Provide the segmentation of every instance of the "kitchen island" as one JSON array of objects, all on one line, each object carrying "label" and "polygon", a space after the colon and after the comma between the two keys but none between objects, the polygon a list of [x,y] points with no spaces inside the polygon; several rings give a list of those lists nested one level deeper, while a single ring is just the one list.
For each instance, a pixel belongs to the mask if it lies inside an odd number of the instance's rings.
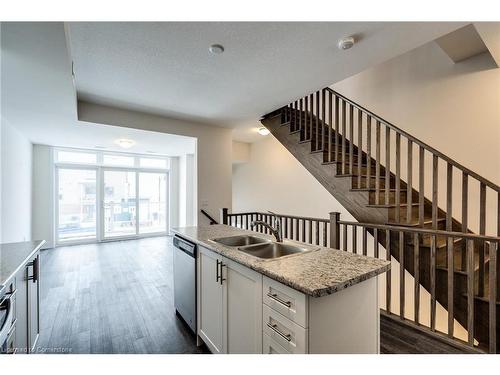
[{"label": "kitchen island", "polygon": [[241,246],[228,246],[216,241],[222,238],[238,236],[257,237],[269,243],[275,241],[272,236],[223,225],[175,228],[176,235],[198,245],[196,260],[197,276],[197,336],[214,353],[379,353],[379,316],[377,276],[389,270],[391,264],[387,261],[348,253],[338,250],[285,240],[285,244],[302,247],[304,252],[271,259],[262,259],[243,251]]}]

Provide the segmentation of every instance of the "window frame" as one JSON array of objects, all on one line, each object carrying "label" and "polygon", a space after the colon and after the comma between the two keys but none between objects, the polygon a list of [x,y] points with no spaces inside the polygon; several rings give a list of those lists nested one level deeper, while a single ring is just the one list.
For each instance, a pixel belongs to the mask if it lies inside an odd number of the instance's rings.
[{"label": "window frame", "polygon": [[[167,235],[169,233],[170,219],[169,202],[170,204],[170,157],[157,155],[153,156],[149,155],[130,153],[101,150],[78,149],[70,148],[54,147],[52,159],[54,171],[54,191],[53,191],[55,214],[54,232],[55,246],[64,246],[77,244],[100,243],[114,241]],[[166,217],[165,230],[161,232],[144,233],[140,234],[139,221],[139,210],[137,213],[136,233],[131,235],[107,237],[104,236],[104,214],[103,209],[104,170],[130,171],[135,173],[136,183],[136,193],[138,197],[140,193],[140,188],[138,185],[140,172],[151,173],[164,173],[166,176],[166,203],[165,201]],[[71,169],[96,170],[96,236],[90,239],[66,240],[61,240],[58,233],[59,221],[59,169]],[[96,163],[85,163],[63,162],[58,162],[58,151],[69,152],[73,152],[92,153],[96,155]],[[125,166],[107,165],[103,163],[104,154],[109,155],[120,155],[134,157],[134,166]],[[166,160],[166,168],[158,168],[140,167],[140,158],[158,159],[162,159]],[[136,199],[136,209],[138,209],[139,201],[140,200]]]}]

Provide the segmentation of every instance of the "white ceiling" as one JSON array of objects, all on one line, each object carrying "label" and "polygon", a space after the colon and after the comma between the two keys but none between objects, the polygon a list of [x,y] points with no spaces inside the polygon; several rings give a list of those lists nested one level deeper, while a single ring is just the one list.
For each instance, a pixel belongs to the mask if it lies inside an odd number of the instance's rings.
[{"label": "white ceiling", "polygon": [[[124,137],[136,139],[137,145],[129,151],[141,153],[151,151],[166,155],[175,155],[194,151],[195,143],[192,138],[78,121],[75,90],[75,83],[80,98],[93,102],[139,110],[192,121],[234,128],[234,139],[250,142],[261,138],[255,131],[260,116],[296,98],[345,78],[421,45],[464,25],[464,23],[70,23],[66,32],[63,22],[48,23],[2,23],[1,68],[1,117],[27,135],[32,142],[60,146],[91,148],[102,145],[116,151],[115,139]],[[339,37],[356,34],[359,41],[351,50],[341,52],[335,47]],[[221,55],[208,55],[207,48],[212,43],[222,43],[227,50]],[[71,77],[71,60],[75,62],[76,82]]]},{"label": "white ceiling", "polygon": [[[424,44],[460,27],[466,23],[379,23],[357,22],[289,23],[269,22],[245,23],[175,22],[153,23],[132,22],[126,23],[69,23],[69,40],[71,57],[74,62],[75,80],[79,98],[96,103],[122,107],[215,125],[235,128],[234,139],[252,141],[258,138],[254,131],[261,116],[296,98],[339,81],[359,72]],[[340,51],[336,46],[338,39],[354,34],[359,42],[349,51]],[[226,51],[220,55],[211,55],[207,48],[214,43],[222,44]]]},{"label": "white ceiling", "polygon": [[136,153],[147,153],[152,151],[159,154],[172,156],[193,153],[195,149],[195,140],[189,137],[81,122],[77,120],[75,92],[71,77],[71,66],[66,45],[63,23],[2,23],[1,68],[1,113],[2,121],[6,121],[26,135],[34,143],[68,147],[91,148],[102,145],[108,150],[125,151],[113,143],[117,138],[130,138],[138,143],[126,151]]}]

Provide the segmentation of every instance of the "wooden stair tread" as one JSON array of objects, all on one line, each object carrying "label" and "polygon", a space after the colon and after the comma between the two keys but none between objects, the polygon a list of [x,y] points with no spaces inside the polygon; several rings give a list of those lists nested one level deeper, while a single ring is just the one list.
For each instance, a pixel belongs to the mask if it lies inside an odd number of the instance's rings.
[{"label": "wooden stair tread", "polygon": [[[474,299],[485,303],[489,304],[489,299],[486,297],[478,296],[474,296]],[[500,307],[500,301],[496,301],[496,306],[499,307]],[[463,293],[462,296],[463,297],[467,298],[467,294],[465,293]]]},{"label": "wooden stair tread", "polygon": [[[389,203],[391,204],[367,204],[366,207],[375,208],[395,208],[398,206],[395,204]],[[402,207],[406,207],[409,205],[406,203],[400,203],[399,206]],[[417,206],[420,204],[416,203],[412,203],[412,206]]]},{"label": "wooden stair tread", "polygon": [[[425,236],[421,239],[419,247],[430,248],[431,246],[431,239],[430,235],[422,235]],[[441,236],[436,238],[436,248],[439,249],[446,248],[447,246],[447,239]],[[463,240],[459,238],[458,238],[454,238],[453,244],[458,244]],[[413,241],[408,241],[406,246],[413,246]]]},{"label": "wooden stair tread", "polygon": [[[357,178],[360,176],[356,174],[338,174],[334,176],[337,177],[353,177]],[[362,175],[359,177],[367,179],[368,177],[368,175]],[[381,180],[385,180],[385,176],[379,176],[380,181]],[[377,177],[375,176],[371,175],[369,177],[374,179]],[[381,189],[383,189],[382,187]],[[375,190],[374,188],[373,190]]]},{"label": "wooden stair tread", "polygon": [[[417,221],[419,220],[417,218],[415,223],[400,222],[402,223],[392,222],[386,222],[386,225],[396,226],[411,227],[419,227],[420,225],[421,224]],[[425,219],[424,221],[424,225],[432,224],[432,219]],[[438,218],[437,220],[438,224],[440,222],[445,222],[446,220],[446,218]]]},{"label": "wooden stair tread", "polygon": [[[351,188],[350,191],[365,191],[372,192],[370,191],[376,192],[376,188],[366,187],[362,188]],[[385,188],[380,188],[379,191],[380,193],[384,193],[385,192]],[[407,190],[406,188],[402,188],[401,187],[400,192],[406,192]],[[390,188],[389,191],[392,192],[396,192],[396,189],[394,188]]]},{"label": "wooden stair tread", "polygon": [[[443,271],[447,273],[448,272],[448,268],[443,266],[436,266],[436,270]],[[464,276],[467,276],[467,272],[460,270],[456,270],[455,268],[454,273]]]}]

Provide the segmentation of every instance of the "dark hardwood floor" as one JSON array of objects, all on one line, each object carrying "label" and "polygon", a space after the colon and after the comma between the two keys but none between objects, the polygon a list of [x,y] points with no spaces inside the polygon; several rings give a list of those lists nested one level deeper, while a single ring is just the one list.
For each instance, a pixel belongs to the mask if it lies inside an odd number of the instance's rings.
[{"label": "dark hardwood floor", "polygon": [[202,353],[207,349],[196,347],[194,335],[175,314],[173,301],[172,244],[170,237],[157,237],[145,239],[63,247],[41,251],[41,332],[37,349],[41,353]]},{"label": "dark hardwood floor", "polygon": [[[63,247],[41,251],[41,332],[38,344],[38,353],[207,353],[206,347],[197,348],[194,336],[181,319],[176,317],[173,302],[172,241],[169,236],[144,239]],[[381,315],[381,353],[464,353],[459,349]]]},{"label": "dark hardwood floor", "polygon": [[456,344],[451,344],[441,339],[435,337],[418,329],[411,327],[395,318],[387,317],[382,313],[380,319],[380,333],[381,337],[380,350],[381,354],[462,354],[475,353],[476,351],[464,345]]}]

